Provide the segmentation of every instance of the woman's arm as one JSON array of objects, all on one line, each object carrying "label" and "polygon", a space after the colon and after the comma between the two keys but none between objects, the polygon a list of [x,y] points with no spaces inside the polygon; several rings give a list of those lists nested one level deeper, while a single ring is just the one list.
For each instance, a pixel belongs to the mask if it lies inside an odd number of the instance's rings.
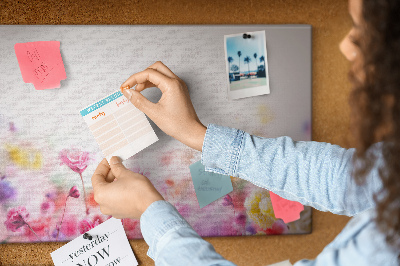
[{"label": "woman's arm", "polygon": [[226,260],[220,255],[215,250],[211,244],[201,238],[171,204],[165,201],[156,201],[145,210],[140,219],[141,230],[146,243],[149,245],[148,256],[154,260],[156,265],[234,265],[233,263]]},{"label": "woman's arm", "polygon": [[311,206],[319,210],[351,216],[368,209],[374,206],[373,195],[382,186],[376,168],[370,174],[364,186],[358,186],[351,176],[352,164],[352,159],[355,149],[346,149],[326,143],[295,141],[288,137],[272,138],[262,138],[250,135],[242,131],[210,124],[205,135],[202,151],[202,163],[206,166],[206,170],[226,175],[236,176],[251,182],[258,186],[269,190],[288,200],[297,201],[305,205]]},{"label": "woman's arm", "polygon": [[191,227],[172,205],[165,201],[162,196],[145,176],[128,170],[117,157],[112,157],[109,164],[105,159],[100,163],[92,177],[92,181],[94,192],[94,198],[99,205],[102,213],[107,215],[111,215],[116,218],[125,218],[140,219],[141,230],[145,240],[149,246],[148,255],[155,260],[156,265],[235,265],[226,260],[214,250],[213,246],[201,238]]},{"label": "woman's arm", "polygon": [[[190,99],[186,84],[160,61],[143,71],[135,74],[122,84],[124,94],[138,109],[142,111],[166,133],[192,148],[203,151],[202,161],[208,170],[228,175],[237,176],[269,190],[287,199],[300,202],[305,205],[309,205],[323,211],[330,211],[337,214],[354,215],[374,206],[372,195],[380,188],[380,180],[376,168],[370,175],[364,187],[358,186],[351,177],[351,159],[355,150],[347,150],[332,144],[312,142],[297,142],[287,137],[268,139],[251,136],[240,130],[226,128],[210,125],[207,130],[197,116]],[[158,103],[152,103],[139,93],[149,87],[159,87],[163,95]],[[135,90],[129,89],[136,86]]]}]

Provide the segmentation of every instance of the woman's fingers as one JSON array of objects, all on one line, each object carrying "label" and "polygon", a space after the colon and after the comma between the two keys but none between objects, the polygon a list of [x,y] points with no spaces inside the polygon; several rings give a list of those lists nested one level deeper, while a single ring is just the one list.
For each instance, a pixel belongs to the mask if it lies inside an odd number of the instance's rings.
[{"label": "woman's fingers", "polygon": [[178,78],[169,68],[160,61],[158,61],[152,65],[147,68],[150,68],[156,70],[161,73],[171,78]]},{"label": "woman's fingers", "polygon": [[162,93],[164,93],[166,89],[170,86],[173,81],[171,78],[154,69],[149,68],[141,72],[134,74],[127,79],[121,86],[123,88],[127,87],[131,88],[138,84],[142,83],[151,82],[156,87],[160,89]]},{"label": "woman's fingers", "polygon": [[123,89],[123,95],[137,108],[141,111],[145,113],[150,119],[154,120],[155,115],[153,114],[157,113],[158,108],[157,104],[154,103],[150,101],[138,91],[129,89],[125,89],[124,91]]},{"label": "woman's fingers", "polygon": [[108,183],[109,181],[109,183],[114,181],[115,177],[112,171],[109,171],[105,179]]},{"label": "woman's fingers", "polygon": [[106,159],[103,159],[98,166],[95,171],[92,177],[92,183],[93,189],[97,189],[96,188],[101,185],[107,184],[106,179],[107,176],[110,171],[110,167]]},{"label": "woman's fingers", "polygon": [[157,87],[154,84],[148,81],[144,82],[146,83],[140,83],[136,85],[135,90],[139,92],[140,92],[148,88],[155,87]]}]

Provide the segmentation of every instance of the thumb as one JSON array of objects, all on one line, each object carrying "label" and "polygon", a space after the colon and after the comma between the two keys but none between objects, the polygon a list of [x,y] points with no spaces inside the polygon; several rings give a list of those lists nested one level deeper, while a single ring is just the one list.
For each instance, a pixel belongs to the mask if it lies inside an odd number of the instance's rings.
[{"label": "thumb", "polygon": [[131,89],[124,89],[123,92],[124,96],[129,99],[132,104],[141,111],[148,115],[152,108],[155,104],[150,101],[144,96],[139,92],[135,90]]},{"label": "thumb", "polygon": [[110,167],[112,172],[116,178],[120,179],[124,177],[124,172],[129,171],[122,163],[122,161],[119,157],[115,156],[113,156],[110,160]]}]

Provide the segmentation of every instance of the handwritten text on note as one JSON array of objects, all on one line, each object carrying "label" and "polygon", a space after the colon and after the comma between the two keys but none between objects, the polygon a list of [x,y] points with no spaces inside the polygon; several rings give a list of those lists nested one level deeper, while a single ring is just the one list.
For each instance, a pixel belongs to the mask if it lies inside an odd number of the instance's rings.
[{"label": "handwritten text on note", "polygon": [[66,73],[60,51],[60,42],[56,41],[37,41],[39,42],[16,43],[14,47],[17,58],[23,79],[25,83],[32,83],[36,90],[40,90],[58,88],[60,87],[60,81],[66,79]]}]

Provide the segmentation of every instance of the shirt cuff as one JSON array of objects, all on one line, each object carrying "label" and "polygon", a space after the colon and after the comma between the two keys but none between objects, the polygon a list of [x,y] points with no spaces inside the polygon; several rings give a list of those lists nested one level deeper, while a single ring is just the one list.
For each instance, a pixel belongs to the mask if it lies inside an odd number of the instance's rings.
[{"label": "shirt cuff", "polygon": [[140,225],[141,231],[145,241],[149,245],[149,249],[147,255],[154,260],[157,255],[157,246],[160,240],[165,234],[171,230],[175,230],[181,227],[191,227],[183,217],[179,213],[174,206],[172,206],[169,202],[162,200],[152,203],[145,211],[140,218]]},{"label": "shirt cuff", "polygon": [[209,124],[207,129],[202,148],[201,162],[205,167],[206,171],[218,173],[223,175],[236,176],[239,163],[240,156],[243,149],[245,131],[211,124]]}]

